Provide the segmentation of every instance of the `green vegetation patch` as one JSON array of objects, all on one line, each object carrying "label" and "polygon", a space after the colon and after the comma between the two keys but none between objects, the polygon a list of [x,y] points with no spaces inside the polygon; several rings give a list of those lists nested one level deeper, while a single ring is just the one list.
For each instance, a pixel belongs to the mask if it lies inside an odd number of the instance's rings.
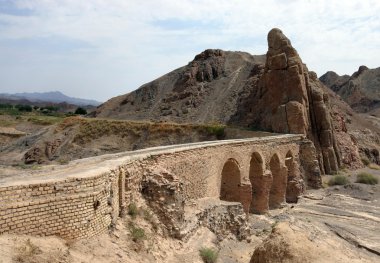
[{"label": "green vegetation patch", "polygon": [[329,187],[330,186],[337,185],[345,185],[349,183],[349,181],[347,177],[343,175],[337,175],[333,176],[328,182]]},{"label": "green vegetation patch", "polygon": [[214,250],[215,249],[209,248],[204,247],[199,250],[199,254],[202,259],[204,263],[215,263],[217,261],[218,255],[218,251]]},{"label": "green vegetation patch", "polygon": [[362,172],[357,175],[356,183],[368,184],[373,185],[378,184],[378,178],[377,178],[373,175],[368,173]]},{"label": "green vegetation patch", "polygon": [[129,230],[133,241],[137,243],[141,242],[146,239],[146,235],[144,229],[140,228],[141,227],[136,227],[133,223],[129,224]]},{"label": "green vegetation patch", "polygon": [[64,120],[63,119],[62,117],[50,116],[32,116],[28,118],[27,121],[37,125],[45,125],[43,126],[52,125],[58,123],[59,123]]},{"label": "green vegetation patch", "polygon": [[370,164],[370,160],[366,157],[362,157],[364,158],[361,158],[362,163],[367,166],[368,165]]},{"label": "green vegetation patch", "polygon": [[214,135],[219,139],[220,139],[224,138],[225,134],[225,125],[217,124],[209,124],[211,125],[206,125],[205,128],[208,133],[212,135]]},{"label": "green vegetation patch", "polygon": [[130,215],[133,219],[136,218],[139,212],[139,210],[137,206],[135,205],[137,204],[132,203],[130,205],[129,203],[128,210],[128,215]]},{"label": "green vegetation patch", "polygon": [[74,114],[82,115],[86,115],[87,114],[87,110],[81,107],[79,107],[75,110]]}]

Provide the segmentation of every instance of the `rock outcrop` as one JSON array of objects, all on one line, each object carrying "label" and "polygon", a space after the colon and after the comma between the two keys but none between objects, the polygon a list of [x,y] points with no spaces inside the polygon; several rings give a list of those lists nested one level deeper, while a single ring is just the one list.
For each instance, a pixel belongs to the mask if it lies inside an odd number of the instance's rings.
[{"label": "rock outcrop", "polygon": [[280,133],[288,133],[305,134],[314,144],[317,150],[321,171],[327,173],[334,173],[338,171],[340,159],[336,144],[329,111],[329,97],[323,90],[314,72],[309,72],[306,66],[302,61],[297,52],[291,45],[290,40],[278,29],[272,29],[268,35],[268,44],[269,48],[266,57],[266,62],[264,72],[259,83],[259,96],[252,103],[250,111],[260,113],[253,116],[253,122],[258,127]]},{"label": "rock outcrop", "polygon": [[370,69],[365,66],[360,66],[358,70],[350,76],[346,75],[340,76],[334,72],[329,71],[320,77],[320,80],[328,87],[339,95],[357,112],[370,112],[379,108],[380,108],[380,68]]},{"label": "rock outcrop", "polygon": [[35,146],[27,151],[24,155],[24,163],[27,164],[37,163],[40,164],[44,163],[49,160],[53,160],[54,156],[61,145],[62,144],[62,140],[60,139],[56,139],[52,141],[47,141],[43,143],[40,143],[40,145]]}]

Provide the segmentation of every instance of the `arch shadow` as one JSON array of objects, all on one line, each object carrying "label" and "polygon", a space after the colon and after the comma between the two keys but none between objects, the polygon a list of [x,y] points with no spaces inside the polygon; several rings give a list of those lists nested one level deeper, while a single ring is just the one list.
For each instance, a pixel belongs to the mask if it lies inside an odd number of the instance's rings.
[{"label": "arch shadow", "polygon": [[222,172],[221,181],[220,196],[220,200],[228,201],[233,202],[240,202],[242,205],[245,212],[248,213],[249,211],[249,204],[250,206],[252,192],[250,184],[243,184],[241,181],[241,175],[240,168],[238,163],[235,159],[231,158],[226,161],[223,167]]},{"label": "arch shadow", "polygon": [[240,196],[239,191],[241,179],[240,170],[238,163],[235,159],[231,158],[225,162],[225,163],[222,170],[221,182],[220,195],[220,200],[228,201],[233,202],[240,202]]}]

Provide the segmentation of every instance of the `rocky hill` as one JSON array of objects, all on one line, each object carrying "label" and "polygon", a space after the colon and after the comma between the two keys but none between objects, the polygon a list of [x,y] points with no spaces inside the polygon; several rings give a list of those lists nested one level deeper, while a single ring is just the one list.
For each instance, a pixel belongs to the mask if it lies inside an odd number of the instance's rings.
[{"label": "rocky hill", "polygon": [[241,94],[249,93],[251,82],[257,81],[258,76],[265,62],[265,56],[255,56],[242,52],[233,52],[209,49],[196,56],[189,64],[173,71],[141,87],[133,92],[113,98],[101,105],[95,113],[96,117],[110,117],[120,119],[147,120],[168,120],[178,122],[189,122],[193,123],[206,122],[220,122],[225,123],[229,122],[236,111],[241,99]]},{"label": "rocky hill", "polygon": [[350,76],[346,75],[340,76],[334,72],[330,71],[321,76],[320,79],[324,84],[339,95],[357,112],[367,112],[376,111],[380,106],[380,68],[370,69],[365,66],[360,66],[358,70]]},{"label": "rocky hill", "polygon": [[[343,163],[347,167],[357,168],[362,165],[359,155],[359,149],[369,146],[358,146],[358,142],[346,128],[351,125],[356,126],[356,118],[348,105],[342,102],[321,83],[314,72],[309,71],[287,37],[278,29],[272,29],[268,35],[268,51],[266,55],[254,56],[247,53],[216,50],[207,50],[195,56],[194,60],[187,65],[171,72],[149,83],[130,93],[113,98],[100,106],[93,113],[93,117],[108,117],[118,119],[168,121],[183,123],[205,123],[216,122],[234,126],[248,127],[252,129],[284,133],[298,133],[305,134],[314,144],[319,155],[319,163],[322,172],[335,173]],[[333,105],[343,105],[342,108],[331,108],[330,99]],[[346,126],[348,118],[351,123]],[[378,136],[376,131],[374,137]]]}]

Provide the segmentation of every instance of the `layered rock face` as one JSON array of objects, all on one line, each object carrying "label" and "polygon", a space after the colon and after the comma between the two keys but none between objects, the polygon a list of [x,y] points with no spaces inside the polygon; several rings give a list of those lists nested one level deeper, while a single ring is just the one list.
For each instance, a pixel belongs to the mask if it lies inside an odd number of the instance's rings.
[{"label": "layered rock face", "polygon": [[272,29],[268,35],[268,43],[269,49],[267,53],[264,72],[259,83],[259,98],[253,103],[250,111],[258,113],[253,118],[253,122],[256,126],[279,133],[288,133],[305,134],[309,139],[313,141],[319,155],[319,161],[322,172],[329,173],[335,173],[339,167],[339,155],[337,149],[330,117],[328,101],[328,94],[324,93],[315,73],[308,71],[307,67],[303,63],[297,52],[292,46],[288,38],[278,29]]},{"label": "layered rock face", "polygon": [[[346,75],[340,76],[334,72],[329,71],[320,77],[320,80],[328,87],[339,95],[357,112],[369,112],[380,108],[380,68],[370,69],[365,66],[360,66],[358,70],[350,76]],[[374,112],[375,114],[379,116],[378,112]]]}]

